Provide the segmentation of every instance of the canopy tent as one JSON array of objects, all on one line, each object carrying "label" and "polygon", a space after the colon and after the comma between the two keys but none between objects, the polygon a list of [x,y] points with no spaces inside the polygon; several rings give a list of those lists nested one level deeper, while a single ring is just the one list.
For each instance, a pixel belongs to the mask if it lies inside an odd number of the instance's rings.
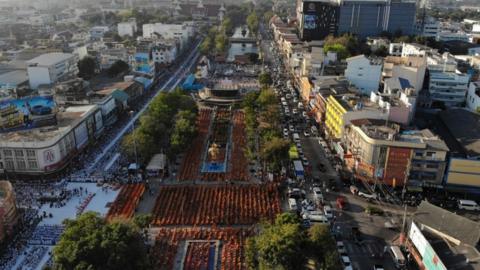
[{"label": "canopy tent", "polygon": [[289,150],[289,157],[291,160],[298,159],[299,157],[298,151],[296,146],[292,144]]}]

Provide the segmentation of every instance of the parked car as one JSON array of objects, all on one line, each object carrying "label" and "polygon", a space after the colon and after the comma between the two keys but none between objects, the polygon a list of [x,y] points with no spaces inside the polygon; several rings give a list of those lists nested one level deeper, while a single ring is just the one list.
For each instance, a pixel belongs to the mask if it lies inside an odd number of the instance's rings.
[{"label": "parked car", "polygon": [[283,135],[284,137],[288,137],[289,135],[288,129],[286,128],[284,128],[283,131]]},{"label": "parked car", "polygon": [[302,157],[302,163],[304,167],[306,167],[310,165],[308,159],[306,157]]},{"label": "parked car", "polygon": [[325,207],[323,208],[325,216],[329,219],[332,219],[333,217],[333,212],[332,208],[328,205],[325,205],[327,206],[323,206]]},{"label": "parked car", "polygon": [[373,194],[367,193],[360,191],[359,191],[357,195],[360,197],[362,197],[368,199],[373,200],[377,199],[377,194]]},{"label": "parked car", "polygon": [[305,129],[303,133],[305,137],[309,137],[310,136],[310,132],[308,130],[307,128],[306,131]]},{"label": "parked car", "polygon": [[339,254],[346,253],[347,253],[346,249],[343,242],[341,241],[337,241],[336,244],[337,250]]},{"label": "parked car", "polygon": [[315,205],[311,200],[305,199],[301,202],[301,204],[303,209],[307,211],[314,211],[315,209]]},{"label": "parked car", "polygon": [[324,199],[323,194],[320,188],[321,187],[314,187],[313,190],[314,199],[318,201],[323,202]]},{"label": "parked car", "polygon": [[384,270],[386,269],[382,266],[384,265],[376,264],[373,266],[373,270]]},{"label": "parked car", "polygon": [[367,213],[369,215],[378,215],[380,216],[384,214],[384,211],[382,209],[375,207],[371,206],[367,206],[365,209],[365,213]]}]

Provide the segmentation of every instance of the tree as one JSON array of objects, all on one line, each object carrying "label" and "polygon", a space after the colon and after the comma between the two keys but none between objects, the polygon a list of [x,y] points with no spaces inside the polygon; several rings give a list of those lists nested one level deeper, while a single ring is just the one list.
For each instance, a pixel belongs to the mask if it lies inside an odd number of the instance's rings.
[{"label": "tree", "polygon": [[309,228],[308,233],[308,238],[311,252],[313,250],[313,256],[318,260],[322,267],[322,269],[334,270],[341,269],[339,266],[339,259],[338,254],[335,250],[330,247],[335,246],[335,242],[333,238],[330,233],[329,226],[321,224],[316,224]]},{"label": "tree", "polygon": [[325,45],[323,49],[327,52],[333,52],[337,53],[337,58],[340,59],[345,59],[349,57],[350,55],[348,51],[344,45],[340,44],[336,43],[338,44],[329,45]]},{"label": "tree", "polygon": [[258,31],[259,23],[259,21],[257,13],[254,11],[247,17],[246,21],[248,26],[251,33],[251,34],[256,35]]},{"label": "tree", "polygon": [[93,77],[95,73],[96,65],[96,61],[93,57],[87,56],[86,56],[78,62],[77,66],[79,70],[78,76],[82,78],[87,80]]},{"label": "tree", "polygon": [[64,221],[65,229],[57,245],[53,250],[54,268],[59,270],[94,269],[103,269],[107,270],[122,269],[144,269],[148,268],[148,262],[146,248],[138,228],[129,223],[122,223],[118,222],[108,223],[96,213],[91,212],[87,212],[78,217],[76,220],[68,220]]},{"label": "tree", "polygon": [[269,10],[267,11],[263,14],[263,19],[265,23],[266,24],[268,25],[271,19],[274,15],[273,11]]},{"label": "tree", "polygon": [[200,52],[205,55],[209,55],[211,53],[212,47],[212,42],[210,38],[208,37],[206,37],[203,41],[200,46]]},{"label": "tree", "polygon": [[305,254],[302,250],[305,244],[305,237],[299,223],[290,223],[276,222],[273,224],[264,224],[259,235],[250,239],[253,240],[247,240],[246,250],[247,264],[254,269],[301,269],[305,262]]},{"label": "tree", "polygon": [[262,159],[269,164],[270,169],[274,171],[279,171],[283,162],[288,160],[289,156],[288,153],[290,146],[290,142],[282,138],[274,137],[273,138],[269,138],[269,140],[265,141],[260,154]]},{"label": "tree", "polygon": [[271,77],[270,73],[263,72],[259,75],[258,79],[260,84],[266,86],[266,85],[270,85],[274,82],[273,81]]},{"label": "tree", "polygon": [[230,18],[226,17],[222,22],[221,27],[223,31],[226,35],[230,35],[233,34],[233,24]]},{"label": "tree", "polygon": [[111,67],[107,70],[108,75],[112,77],[118,76],[121,73],[128,71],[130,67],[129,66],[127,63],[121,60],[117,60],[117,61],[113,63]]},{"label": "tree", "polygon": [[133,223],[139,228],[144,229],[142,228],[147,228],[151,222],[153,218],[151,214],[138,214],[140,215],[135,215],[133,219]]},{"label": "tree", "polygon": [[220,52],[224,52],[226,48],[228,38],[227,37],[224,33],[218,33],[215,37],[215,50],[220,53]]},{"label": "tree", "polygon": [[379,48],[374,51],[374,55],[378,56],[379,57],[386,57],[388,54],[388,49],[384,46],[380,46]]},{"label": "tree", "polygon": [[186,110],[178,112],[175,118],[175,125],[171,137],[171,154],[172,156],[176,154],[187,147],[194,137],[196,132],[195,121],[197,116],[193,112]]}]

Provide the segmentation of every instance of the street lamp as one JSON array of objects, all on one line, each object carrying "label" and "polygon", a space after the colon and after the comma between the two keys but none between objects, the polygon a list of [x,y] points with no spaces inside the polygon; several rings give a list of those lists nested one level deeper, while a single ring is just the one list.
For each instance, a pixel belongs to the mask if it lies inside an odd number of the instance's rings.
[{"label": "street lamp", "polygon": [[135,173],[137,172],[138,168],[138,160],[137,151],[136,138],[134,132],[135,128],[134,127],[135,123],[134,118],[134,113],[136,113],[132,110],[133,111],[129,111],[130,116],[132,120],[132,133],[134,149],[135,161]]}]

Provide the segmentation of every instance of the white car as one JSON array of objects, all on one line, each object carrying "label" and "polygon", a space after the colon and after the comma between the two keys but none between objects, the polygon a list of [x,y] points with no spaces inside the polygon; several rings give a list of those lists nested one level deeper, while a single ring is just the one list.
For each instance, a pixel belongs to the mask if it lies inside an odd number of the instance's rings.
[{"label": "white car", "polygon": [[291,132],[295,132],[295,129],[293,125],[289,125],[289,131]]},{"label": "white car", "polygon": [[329,219],[332,219],[333,217],[333,212],[332,208],[328,205],[324,206],[324,210],[323,208],[325,216]]},{"label": "white car", "polygon": [[377,197],[377,195],[375,194],[371,194],[360,191],[356,194],[360,197],[362,197],[368,199],[376,199]]},{"label": "white car", "polygon": [[341,258],[342,262],[344,266],[344,267],[348,267],[349,265],[351,268],[351,261],[349,257],[345,255],[342,255]]},{"label": "white car", "polygon": [[303,133],[305,137],[309,137],[310,136],[310,132],[307,130],[305,130],[304,133]]},{"label": "white car", "polygon": [[337,241],[336,244],[338,253],[342,254],[343,253],[347,253],[346,249],[343,242],[341,241]]},{"label": "white car", "polygon": [[308,116],[306,112],[304,111],[303,110],[302,115],[306,120],[308,117]]},{"label": "white car", "polygon": [[309,162],[307,158],[305,157],[304,158],[303,156],[302,161],[303,166],[306,166],[304,167],[309,166]]},{"label": "white car", "polygon": [[292,113],[295,114],[299,113],[298,112],[298,110],[294,108],[293,110],[292,108]]},{"label": "white car", "polygon": [[314,199],[319,201],[322,202],[323,202],[324,199],[323,194],[320,188],[318,187],[314,187],[313,190]]},{"label": "white car", "polygon": [[288,129],[286,128],[284,128],[283,131],[283,135],[284,137],[288,137],[289,135]]}]

